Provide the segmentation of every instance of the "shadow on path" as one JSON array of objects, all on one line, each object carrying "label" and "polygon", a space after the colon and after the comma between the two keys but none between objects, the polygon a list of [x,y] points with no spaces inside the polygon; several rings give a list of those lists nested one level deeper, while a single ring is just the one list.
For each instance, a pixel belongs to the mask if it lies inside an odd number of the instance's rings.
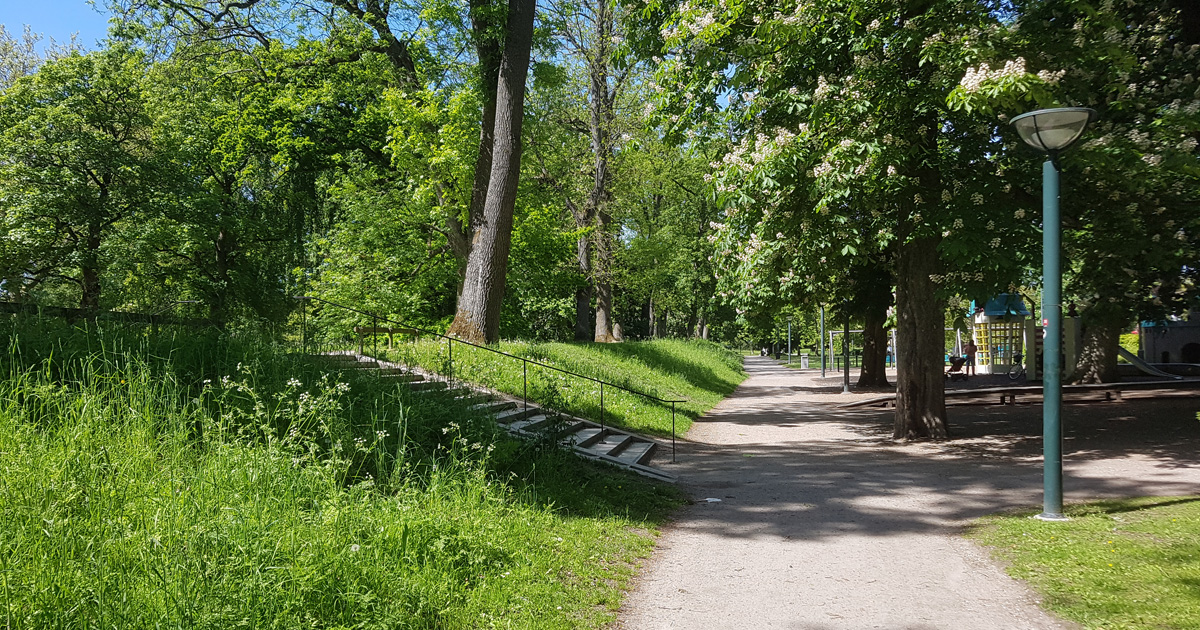
[{"label": "shadow on path", "polygon": [[[955,536],[969,520],[997,511],[1041,506],[1041,406],[951,408],[951,430],[956,439],[941,443],[898,443],[891,441],[892,411],[836,408],[833,403],[811,402],[812,378],[756,356],[746,360],[752,378],[693,427],[688,442],[680,442],[675,474],[695,499],[669,531],[622,618],[628,628],[734,627],[726,624],[753,614],[762,628],[1049,628],[1066,626],[1037,609],[1025,588],[1002,574],[977,548]],[[1065,491],[1068,502],[1108,497],[1196,494],[1200,488],[1200,429],[1194,400],[1167,399],[1072,405],[1064,410]]]}]

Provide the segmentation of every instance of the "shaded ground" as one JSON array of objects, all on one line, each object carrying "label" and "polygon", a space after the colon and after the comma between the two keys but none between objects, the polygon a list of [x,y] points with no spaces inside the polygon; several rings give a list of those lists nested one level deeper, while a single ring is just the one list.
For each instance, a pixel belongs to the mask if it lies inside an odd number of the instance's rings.
[{"label": "shaded ground", "polygon": [[[951,408],[952,443],[897,444],[890,442],[892,411],[875,409],[839,410],[833,405],[878,393],[839,394],[819,380],[819,370],[793,371],[768,359],[749,357],[746,362],[752,377],[708,415],[696,421],[673,466],[663,464],[696,499],[667,531],[620,617],[629,629],[742,627],[823,629],[844,628],[940,629],[1069,627],[1040,611],[1028,589],[1004,575],[980,549],[956,536],[963,525],[977,516],[1009,508],[1041,505],[1040,406]],[[1194,494],[1200,486],[1200,425],[1195,416],[1200,399],[1068,405],[1064,410],[1066,495],[1068,502],[1110,496]]]}]

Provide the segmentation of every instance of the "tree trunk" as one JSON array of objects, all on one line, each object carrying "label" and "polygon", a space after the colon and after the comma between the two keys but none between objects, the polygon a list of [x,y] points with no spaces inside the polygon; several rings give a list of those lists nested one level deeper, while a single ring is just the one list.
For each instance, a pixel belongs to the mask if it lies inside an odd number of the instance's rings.
[{"label": "tree trunk", "polygon": [[504,52],[496,33],[498,24],[492,24],[489,0],[470,0],[470,16],[479,66],[482,100],[481,130],[468,215],[467,243],[471,242],[473,233],[482,220],[492,169],[499,74]]},{"label": "tree trunk", "polygon": [[480,225],[474,233],[463,290],[459,300],[455,319],[448,333],[475,343],[492,343],[498,340],[500,313],[504,292],[522,150],[523,102],[530,58],[536,0],[510,0],[506,40],[498,74],[492,162]]},{"label": "tree trunk", "polygon": [[648,333],[651,339],[658,337],[656,315],[654,308],[653,296],[651,295],[647,302],[648,326]]},{"label": "tree trunk", "polygon": [[609,217],[605,211],[597,212],[597,221],[595,259],[594,269],[596,294],[596,315],[594,341],[600,343],[614,342],[613,333],[612,306],[613,296],[611,281],[612,247],[608,226]]},{"label": "tree trunk", "polygon": [[81,277],[81,309],[92,314],[98,312],[100,305],[101,288],[99,254],[102,238],[102,224],[98,221],[89,222],[86,240],[86,247],[80,269]]},{"label": "tree trunk", "polygon": [[235,238],[227,229],[221,228],[218,232],[214,244],[216,286],[212,301],[209,306],[210,318],[219,326],[223,326],[227,316],[227,306],[229,302],[229,293],[232,285],[231,268],[231,258],[237,246]]},{"label": "tree trunk", "polygon": [[948,437],[944,391],[944,310],[930,278],[938,269],[937,240],[925,236],[900,245],[897,260],[897,335],[898,357],[897,392],[894,431],[894,439],[932,438],[943,439]]},{"label": "tree trunk", "polygon": [[[574,340],[579,341],[585,341],[591,338],[591,308],[593,279],[592,275],[591,250],[591,241],[589,235],[585,234],[579,237],[577,241],[577,263],[584,282],[576,291],[576,298]],[[576,229],[585,227],[591,222],[591,217],[586,215],[586,211],[578,211],[573,213],[576,220]]]},{"label": "tree trunk", "polygon": [[1118,364],[1118,349],[1120,345],[1120,336],[1127,326],[1123,323],[1113,324],[1106,322],[1094,322],[1084,326],[1081,346],[1073,381],[1077,383],[1107,383],[1119,381]]},{"label": "tree trunk", "polygon": [[888,343],[887,332],[884,326],[886,319],[886,307],[882,306],[878,308],[869,308],[864,314],[864,330],[863,335],[864,343],[860,376],[857,383],[857,387],[889,387],[886,372],[886,356]]}]

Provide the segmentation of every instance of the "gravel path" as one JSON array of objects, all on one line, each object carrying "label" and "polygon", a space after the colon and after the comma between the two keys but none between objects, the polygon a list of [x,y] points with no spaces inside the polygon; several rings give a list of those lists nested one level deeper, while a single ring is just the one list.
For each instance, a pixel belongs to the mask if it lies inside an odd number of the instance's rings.
[{"label": "gravel path", "polygon": [[[834,404],[878,393],[840,394],[841,384],[819,379],[819,370],[793,371],[768,358],[748,357],[745,364],[751,377],[732,395],[693,426],[675,464],[666,466],[695,499],[666,530],[620,615],[620,626],[631,630],[726,628],[954,630],[1074,627],[1041,611],[1032,593],[989,560],[985,551],[959,537],[963,525],[976,517],[1008,508],[1041,506],[1040,406],[951,408],[951,430],[956,439],[944,444],[890,442],[892,411],[837,409]],[[1067,406],[1064,411],[1067,501],[1106,496],[1196,493],[1200,487],[1199,424],[1194,417],[1200,401],[1178,399]]]}]

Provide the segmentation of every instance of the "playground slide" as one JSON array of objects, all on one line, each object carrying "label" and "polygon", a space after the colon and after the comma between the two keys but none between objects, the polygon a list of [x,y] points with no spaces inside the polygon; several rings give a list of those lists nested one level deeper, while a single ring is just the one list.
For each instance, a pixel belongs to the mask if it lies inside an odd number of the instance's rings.
[{"label": "playground slide", "polygon": [[1139,369],[1144,372],[1151,375],[1169,378],[1177,380],[1182,380],[1182,376],[1175,375],[1165,372],[1154,367],[1127,350],[1119,347],[1118,350],[1120,356]]}]

